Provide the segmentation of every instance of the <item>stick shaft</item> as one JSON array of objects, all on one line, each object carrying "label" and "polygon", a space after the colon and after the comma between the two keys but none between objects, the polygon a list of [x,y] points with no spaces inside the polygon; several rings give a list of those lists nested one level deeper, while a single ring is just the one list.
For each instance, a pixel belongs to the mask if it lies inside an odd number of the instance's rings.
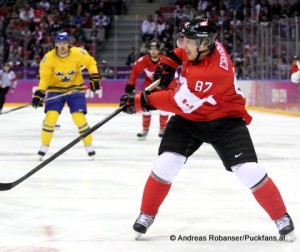
[{"label": "stick shaft", "polygon": [[[28,104],[22,105],[21,106],[8,110],[7,110],[1,113],[1,114],[5,114],[18,110],[28,107],[32,105],[31,103],[26,103]],[[52,100],[65,96],[79,92],[80,91],[73,91],[71,92],[65,93],[55,96],[52,97],[44,100],[44,102],[51,100]]]},{"label": "stick shaft", "polygon": [[[121,112],[122,112],[124,108],[127,105],[123,105],[110,114],[108,116],[85,132],[68,144],[48,158],[41,163],[26,174],[20,178],[13,182],[7,183],[0,183],[0,191],[5,191],[9,190],[13,188],[31,176],[51,162],[68,150],[71,148],[87,136],[109,121]],[[156,87],[159,83],[160,79],[158,79],[158,80],[154,82],[144,90],[149,91]]]},{"label": "stick shaft", "polygon": [[58,157],[71,148],[79,142],[84,138],[95,131],[96,130],[114,117],[121,112],[122,112],[123,108],[124,107],[119,107],[119,108],[95,125],[78,137],[58,151],[34,168],[29,172],[17,180],[11,183],[0,183],[0,191],[4,191],[9,190],[13,188],[34,174],[48,164]]}]

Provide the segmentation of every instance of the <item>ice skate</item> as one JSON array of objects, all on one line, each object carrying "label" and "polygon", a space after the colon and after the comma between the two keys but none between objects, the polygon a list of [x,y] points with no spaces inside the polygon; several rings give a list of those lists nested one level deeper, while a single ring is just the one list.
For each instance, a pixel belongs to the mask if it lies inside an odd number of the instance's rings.
[{"label": "ice skate", "polygon": [[96,153],[92,145],[88,145],[90,146],[85,146],[88,156],[91,157],[92,160],[94,160],[94,157]]},{"label": "ice skate", "polygon": [[293,222],[291,218],[287,212],[284,216],[279,219],[275,221],[275,223],[278,229],[280,235],[279,240],[282,241],[291,242],[295,241],[296,237],[294,233],[294,227]]},{"label": "ice skate", "polygon": [[164,128],[160,128],[158,136],[161,137],[163,137],[165,129]]},{"label": "ice skate", "polygon": [[138,140],[145,140],[148,134],[149,130],[150,129],[143,129],[142,131],[137,134]]},{"label": "ice skate", "polygon": [[38,152],[39,160],[40,161],[42,161],[43,158],[46,154],[49,148],[49,146],[45,145],[41,145],[41,146]]},{"label": "ice skate", "polygon": [[133,228],[136,232],[135,240],[139,240],[143,234],[145,234],[148,229],[152,224],[154,222],[155,216],[151,216],[143,213],[140,213],[140,214],[136,220],[133,226]]}]

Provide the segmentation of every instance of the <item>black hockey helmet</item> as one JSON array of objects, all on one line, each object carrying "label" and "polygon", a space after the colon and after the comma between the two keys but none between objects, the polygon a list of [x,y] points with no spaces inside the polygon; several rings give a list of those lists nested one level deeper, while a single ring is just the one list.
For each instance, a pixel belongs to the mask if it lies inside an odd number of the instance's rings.
[{"label": "black hockey helmet", "polygon": [[151,49],[155,49],[159,50],[160,49],[160,45],[159,45],[158,41],[154,40],[151,40],[149,44],[149,51]]},{"label": "black hockey helmet", "polygon": [[192,20],[184,25],[182,29],[182,35],[187,38],[189,39],[193,39],[198,40],[197,44],[200,45],[204,38],[209,40],[209,46],[213,46],[218,34],[218,30],[216,25],[215,22],[205,17],[197,16],[199,17],[196,17]]},{"label": "black hockey helmet", "polygon": [[298,55],[294,55],[293,58],[293,60],[300,60],[300,56]]}]

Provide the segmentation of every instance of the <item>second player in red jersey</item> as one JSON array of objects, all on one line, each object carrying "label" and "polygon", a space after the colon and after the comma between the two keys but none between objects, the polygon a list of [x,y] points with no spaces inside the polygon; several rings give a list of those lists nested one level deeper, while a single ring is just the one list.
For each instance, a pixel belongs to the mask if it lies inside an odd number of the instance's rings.
[{"label": "second player in red jersey", "polygon": [[[136,60],[133,66],[130,77],[125,88],[125,93],[131,93],[135,91],[136,83],[137,78],[141,76],[144,72],[144,88],[148,87],[154,80],[154,73],[156,69],[158,61],[165,56],[161,55],[159,49],[159,43],[156,41],[150,41],[149,53],[147,55],[143,56]],[[143,128],[142,131],[137,134],[138,139],[145,139],[149,131],[151,120],[151,111],[144,111],[142,117],[142,124]],[[159,112],[160,116],[159,117],[159,123],[160,127],[158,135],[162,138],[168,119],[168,112],[161,110]],[[170,86],[175,86],[175,82]]]}]

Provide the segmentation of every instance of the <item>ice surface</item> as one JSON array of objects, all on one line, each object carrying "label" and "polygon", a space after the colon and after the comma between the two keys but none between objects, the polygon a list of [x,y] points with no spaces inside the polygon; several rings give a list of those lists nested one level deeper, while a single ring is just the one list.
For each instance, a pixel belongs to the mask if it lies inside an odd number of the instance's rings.
[{"label": "ice surface", "polygon": [[[300,238],[293,243],[269,241],[209,241],[210,235],[217,237],[249,235],[253,239],[264,236],[277,236],[277,230],[275,225],[258,205],[249,191],[237,179],[232,173],[226,172],[211,146],[205,144],[192,156],[174,181],[170,192],[153,224],[141,241],[135,241],[132,225],[138,215],[143,188],[156,155],[160,140],[158,136],[158,114],[154,111],[150,131],[146,141],[137,141],[135,134],[141,130],[141,115],[128,115],[121,113],[93,133],[95,149],[97,153],[94,161],[90,160],[81,142],[63,154],[26,180],[11,190],[0,192],[0,252],[75,252],[124,251],[253,251],[292,252],[300,251]],[[296,227],[296,235],[300,224],[300,172],[299,168],[300,154],[300,118],[249,111],[255,117],[249,127],[261,165],[265,166],[268,172],[279,188]],[[40,146],[40,132],[44,115],[42,110],[29,107],[24,109],[0,116],[0,182],[11,182],[26,174],[40,163],[36,154]],[[59,119],[60,129],[56,130],[46,159],[76,138],[78,132],[66,107]],[[87,117],[91,126],[97,123],[114,111],[117,107],[90,107]],[[205,241],[178,241],[178,237],[184,236],[207,240]],[[176,241],[169,240],[171,235],[176,235]]]}]

